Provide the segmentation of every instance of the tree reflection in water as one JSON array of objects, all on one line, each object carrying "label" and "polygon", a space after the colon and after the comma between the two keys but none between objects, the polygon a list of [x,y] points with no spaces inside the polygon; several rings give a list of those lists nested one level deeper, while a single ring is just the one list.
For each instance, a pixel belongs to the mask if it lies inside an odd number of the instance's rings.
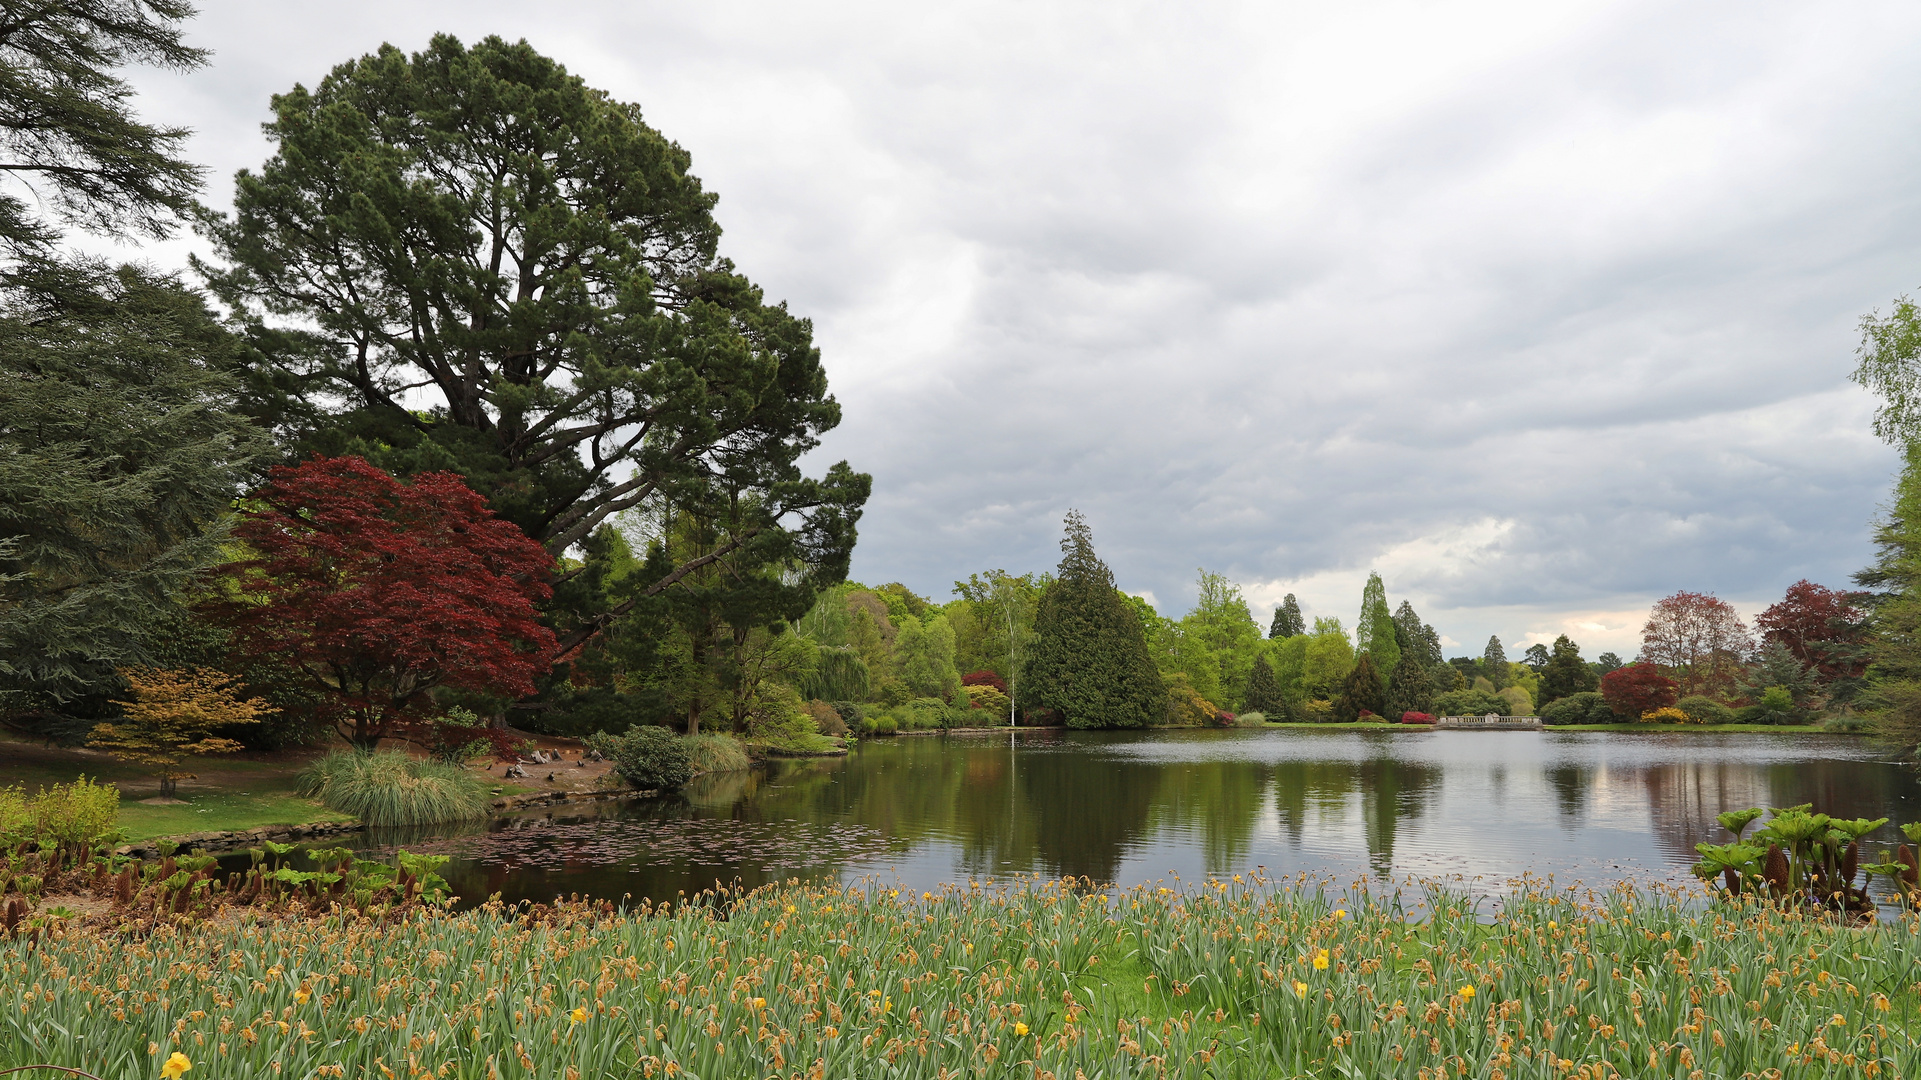
[{"label": "tree reflection in water", "polygon": [[448,875],[463,896],[546,899],[557,893],[666,898],[725,882],[751,886],[788,877],[883,877],[913,887],[1026,873],[1129,884],[1166,875],[1228,874],[1261,865],[1276,873],[1461,874],[1497,881],[1529,871],[1597,881],[1637,867],[1684,878],[1698,840],[1723,841],[1713,817],[1724,809],[1812,802],[1830,814],[1921,820],[1914,774],[1882,760],[1861,740],[1821,736],[1301,731],[1289,730],[1152,733],[1035,732],[897,738],[864,744],[847,758],[776,762],[762,770],[700,777],[676,798],[555,809],[497,820],[483,833],[437,844],[458,856]]}]

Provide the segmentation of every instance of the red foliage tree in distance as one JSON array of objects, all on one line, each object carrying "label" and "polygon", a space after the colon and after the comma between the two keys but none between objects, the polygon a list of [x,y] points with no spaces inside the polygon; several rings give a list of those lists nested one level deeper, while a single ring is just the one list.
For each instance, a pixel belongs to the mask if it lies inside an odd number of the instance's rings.
[{"label": "red foliage tree in distance", "polygon": [[962,685],[971,686],[987,686],[992,687],[1002,694],[1008,694],[1008,689],[1006,681],[994,671],[983,669],[964,675],[961,680]]},{"label": "red foliage tree in distance", "polygon": [[1752,650],[1753,640],[1732,605],[1709,594],[1680,591],[1656,603],[1643,630],[1642,659],[1659,665],[1678,676],[1683,696],[1698,694],[1729,694],[1732,690],[1744,656]]},{"label": "red foliage tree in distance", "polygon": [[1766,640],[1780,643],[1806,665],[1814,669],[1822,682],[1860,677],[1866,667],[1858,647],[1863,640],[1862,613],[1851,603],[1858,594],[1826,588],[1803,579],[1788,588],[1783,599],[1757,615],[1756,624]]},{"label": "red foliage tree in distance", "polygon": [[353,745],[371,750],[384,738],[417,738],[434,709],[429,691],[439,686],[513,696],[532,693],[535,679],[550,668],[556,638],[536,620],[535,602],[550,596],[551,556],[512,524],[494,516],[483,499],[452,473],[424,473],[407,485],[357,457],[338,457],[276,469],[234,532],[255,557],[230,565],[234,600],[217,605],[217,615],[234,631],[237,650],[250,660],[278,662],[296,669],[324,692],[326,719]]},{"label": "red foliage tree in distance", "polygon": [[1610,672],[1600,679],[1600,692],[1616,715],[1637,720],[1647,712],[1675,704],[1677,697],[1677,682],[1664,676],[1654,663],[1639,662]]}]

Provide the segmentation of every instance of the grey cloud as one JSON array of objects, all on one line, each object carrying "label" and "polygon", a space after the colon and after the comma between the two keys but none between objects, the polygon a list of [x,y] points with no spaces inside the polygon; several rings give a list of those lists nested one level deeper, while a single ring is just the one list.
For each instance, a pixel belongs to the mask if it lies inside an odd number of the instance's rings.
[{"label": "grey cloud", "polygon": [[1896,464],[1865,432],[1869,402],[1845,386],[1858,316],[1921,281],[1915,49],[1921,20],[1908,5],[1558,5],[1389,6],[957,5],[329,5],[326,9],[209,3],[194,36],[219,51],[211,73],[141,77],[150,114],[197,128],[196,150],[223,176],[260,160],[267,97],[385,41],[417,49],[434,30],[525,37],[598,85],[641,104],[719,195],[726,250],[774,295],[813,319],[847,419],[821,450],[876,474],[854,573],[939,594],[969,571],[1052,567],[1062,512],[1080,506],[1124,586],[1183,610],[1198,565],[1230,574],[1261,600],[1298,581],[1310,608],[1351,621],[1366,568],[1384,560],[1389,588],[1462,643],[1543,631],[1595,611],[1628,612],[1675,588],[1711,589],[1753,607],[1804,575],[1834,585],[1868,558],[1868,523]]}]

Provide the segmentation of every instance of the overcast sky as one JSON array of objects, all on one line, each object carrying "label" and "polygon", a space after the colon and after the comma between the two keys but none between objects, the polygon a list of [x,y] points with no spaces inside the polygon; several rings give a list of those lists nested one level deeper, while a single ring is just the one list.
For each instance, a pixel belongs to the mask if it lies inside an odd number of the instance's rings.
[{"label": "overcast sky", "polygon": [[1872,402],[1847,384],[1860,316],[1921,284],[1919,5],[1890,3],[1074,4],[262,3],[208,2],[189,33],[216,53],[211,69],[182,77],[136,73],[146,117],[195,128],[192,154],[215,169],[208,200],[226,206],[233,170],[262,162],[268,97],[386,42],[414,51],[435,31],[524,38],[617,97],[639,102],[718,196],[726,255],[813,324],[846,419],[825,449],[875,476],[853,574],[942,597],[971,571],[1051,569],[1065,510],[1081,508],[1120,584],[1178,615],[1192,603],[1197,566],[1239,581],[1263,623],[1284,592],[1352,627],[1369,568],[1467,653],[1498,632],[1511,654],[1567,631],[1587,652],[1633,652],[1649,603],[1679,588],[1715,592],[1752,614],[1801,576],[1837,587],[1869,557],[1868,530],[1897,462],[1866,430]]}]

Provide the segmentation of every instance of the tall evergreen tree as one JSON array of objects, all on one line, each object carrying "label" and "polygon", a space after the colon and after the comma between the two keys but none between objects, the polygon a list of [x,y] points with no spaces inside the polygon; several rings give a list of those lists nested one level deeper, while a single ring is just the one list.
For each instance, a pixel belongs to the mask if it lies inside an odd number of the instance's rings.
[{"label": "tall evergreen tree", "polygon": [[1306,634],[1306,626],[1295,594],[1289,593],[1275,610],[1268,635],[1270,639],[1284,639]]},{"label": "tall evergreen tree", "polygon": [[1242,712],[1259,712],[1273,719],[1278,719],[1284,708],[1279,685],[1272,666],[1264,654],[1256,659],[1247,679],[1246,687],[1242,696]]},{"label": "tall evergreen tree", "polygon": [[1388,708],[1386,687],[1369,655],[1363,652],[1343,682],[1341,691],[1335,702],[1335,718],[1342,722],[1355,722],[1363,710],[1385,718]]},{"label": "tall evergreen tree", "polygon": [[[164,239],[193,204],[203,170],[180,157],[189,131],[143,123],[131,111],[132,90],[115,69],[137,64],[184,72],[205,65],[208,53],[183,44],[181,23],[194,13],[183,0],[10,0],[0,21],[0,172],[30,186],[27,197],[0,191],[0,253],[7,258],[0,284],[31,294],[14,296],[39,308],[99,303],[96,286],[114,287],[98,266],[61,257],[56,248],[63,224],[106,235]],[[31,203],[52,210],[51,219],[29,208]]]},{"label": "tall evergreen tree", "polygon": [[1423,649],[1407,639],[1406,632],[1397,627],[1397,632],[1401,634],[1403,646],[1399,660],[1390,675],[1387,691],[1387,710],[1383,715],[1395,721],[1406,711],[1426,712],[1430,710],[1435,693]]},{"label": "tall evergreen tree", "polygon": [[235,387],[209,367],[232,344],[196,296],[167,279],[152,280],[131,269],[122,272],[98,309],[31,320],[0,317],[0,712],[38,733],[67,713],[66,703],[118,689],[114,668],[153,663],[149,630],[171,623],[197,574],[222,560],[221,547],[233,501],[264,446],[263,437],[232,411]]},{"label": "tall evergreen tree", "polygon": [[1055,582],[1043,593],[1035,618],[1034,637],[1018,691],[1024,708],[1046,708],[1059,712],[1070,727],[1142,727],[1155,722],[1165,713],[1165,689],[1133,607],[1115,589],[1112,573],[1094,552],[1089,528],[1078,511],[1070,511],[1065,520],[1064,553]]},{"label": "tall evergreen tree", "polygon": [[1551,654],[1541,673],[1540,700],[1537,707],[1543,707],[1553,701],[1576,693],[1595,690],[1598,685],[1598,678],[1588,664],[1582,659],[1578,646],[1565,635],[1560,635],[1553,644]]},{"label": "tall evergreen tree", "polygon": [[1398,662],[1400,649],[1395,636],[1395,622],[1387,601],[1383,582],[1378,572],[1371,572],[1364,588],[1360,616],[1356,629],[1356,652],[1372,656],[1377,671],[1391,671]]},{"label": "tall evergreen tree", "polygon": [[1482,672],[1489,680],[1497,691],[1511,685],[1512,677],[1501,641],[1497,636],[1490,636],[1481,661]]}]

